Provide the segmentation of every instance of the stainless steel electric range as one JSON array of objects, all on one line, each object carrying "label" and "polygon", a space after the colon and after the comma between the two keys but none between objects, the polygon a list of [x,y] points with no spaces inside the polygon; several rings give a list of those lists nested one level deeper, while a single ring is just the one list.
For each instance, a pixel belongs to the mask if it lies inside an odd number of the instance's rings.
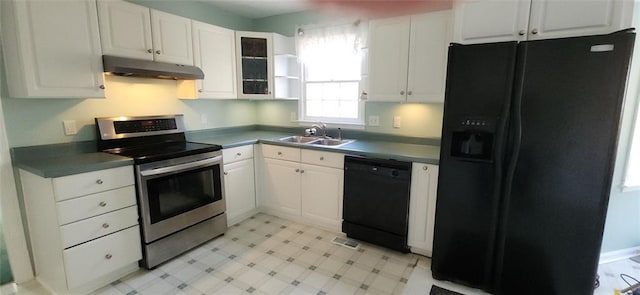
[{"label": "stainless steel electric range", "polygon": [[183,114],[162,116],[96,118],[96,131],[98,135],[98,149],[104,152],[133,158],[142,238],[143,258],[140,265],[147,268],[152,268],[198,245],[224,233],[227,227],[222,170],[222,154],[221,147],[217,145],[195,143],[186,141],[184,119]]}]

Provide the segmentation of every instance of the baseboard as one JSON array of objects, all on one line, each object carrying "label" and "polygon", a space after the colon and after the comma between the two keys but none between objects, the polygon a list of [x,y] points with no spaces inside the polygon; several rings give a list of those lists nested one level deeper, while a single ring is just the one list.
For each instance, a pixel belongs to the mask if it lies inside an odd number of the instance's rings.
[{"label": "baseboard", "polygon": [[599,264],[609,263],[612,262],[625,259],[636,256],[640,255],[640,245],[639,247],[635,247],[629,248],[613,251],[608,252],[604,252],[600,254]]}]

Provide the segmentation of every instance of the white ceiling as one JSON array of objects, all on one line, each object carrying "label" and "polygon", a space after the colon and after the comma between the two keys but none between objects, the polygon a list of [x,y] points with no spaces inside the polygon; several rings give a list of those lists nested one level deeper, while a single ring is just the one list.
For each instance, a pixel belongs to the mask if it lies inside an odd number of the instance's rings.
[{"label": "white ceiling", "polygon": [[199,0],[201,1],[245,17],[253,19],[289,13],[298,12],[312,8],[308,0]]}]

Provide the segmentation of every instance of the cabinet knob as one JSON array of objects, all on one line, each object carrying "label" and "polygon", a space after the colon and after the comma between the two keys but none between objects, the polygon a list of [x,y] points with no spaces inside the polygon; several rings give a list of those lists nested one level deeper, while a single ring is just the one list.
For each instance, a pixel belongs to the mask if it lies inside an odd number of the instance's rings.
[{"label": "cabinet knob", "polygon": [[147,49],[148,54],[149,53],[153,53],[153,50],[151,49]]},{"label": "cabinet knob", "polygon": [[105,207],[107,204],[107,203],[103,201],[99,203],[100,208],[101,207]]},{"label": "cabinet knob", "polygon": [[103,184],[103,180],[99,179],[97,179],[96,182],[98,184]]},{"label": "cabinet knob", "polygon": [[277,155],[282,155],[282,152],[278,152]]},{"label": "cabinet knob", "polygon": [[426,171],[428,170],[428,166],[423,166],[423,168],[422,169]]},{"label": "cabinet knob", "polygon": [[324,158],[322,155],[320,158],[321,161],[325,159]]},{"label": "cabinet knob", "polygon": [[304,173],[306,171],[302,170],[301,169],[300,173]]},{"label": "cabinet knob", "polygon": [[271,91],[268,91],[267,94],[271,95]]},{"label": "cabinet knob", "polygon": [[228,172],[223,172],[224,175],[228,175]]},{"label": "cabinet knob", "polygon": [[534,29],[530,32],[533,34],[538,34],[538,29]]},{"label": "cabinet knob", "polygon": [[108,260],[112,258],[112,255],[110,254],[106,254],[105,256],[105,260],[106,259]]},{"label": "cabinet knob", "polygon": [[407,91],[407,95],[412,95],[412,91]]},{"label": "cabinet knob", "polygon": [[161,54],[161,51],[160,50],[156,50],[155,53],[157,54]]},{"label": "cabinet knob", "polygon": [[102,227],[106,229],[107,227],[108,229],[110,225],[108,223],[104,223],[103,222]]},{"label": "cabinet knob", "polygon": [[402,89],[400,92],[400,95],[404,95],[405,93],[404,89],[403,91]]},{"label": "cabinet knob", "polygon": [[526,31],[525,33],[525,30],[520,30],[518,33],[518,35],[522,36],[525,35]]},{"label": "cabinet knob", "polygon": [[105,86],[103,85],[99,85],[99,88],[104,90],[105,88]]},{"label": "cabinet knob", "polygon": [[241,156],[242,155],[239,151],[236,155],[237,156]]},{"label": "cabinet knob", "polygon": [[300,172],[300,169],[296,169],[295,172]]},{"label": "cabinet knob", "polygon": [[203,89],[198,89],[198,92],[201,93],[203,92]]}]

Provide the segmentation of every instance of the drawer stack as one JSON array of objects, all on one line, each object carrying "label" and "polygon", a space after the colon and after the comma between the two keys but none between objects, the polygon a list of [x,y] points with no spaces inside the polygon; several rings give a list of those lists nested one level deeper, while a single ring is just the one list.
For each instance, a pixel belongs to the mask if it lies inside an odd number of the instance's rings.
[{"label": "drawer stack", "polygon": [[58,293],[82,293],[98,288],[136,269],[138,260],[142,258],[133,171],[131,166],[120,167],[54,178],[43,178],[23,170],[20,171],[35,262],[37,277],[42,284]]}]

